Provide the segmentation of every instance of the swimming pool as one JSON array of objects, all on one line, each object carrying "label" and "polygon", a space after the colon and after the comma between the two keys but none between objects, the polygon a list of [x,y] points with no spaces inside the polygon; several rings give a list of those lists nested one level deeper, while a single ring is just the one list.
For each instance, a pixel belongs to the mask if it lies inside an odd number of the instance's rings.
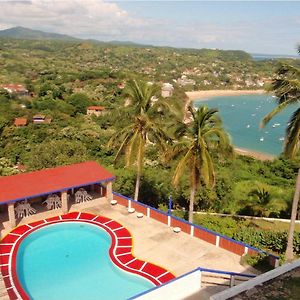
[{"label": "swimming pool", "polygon": [[77,222],[77,223],[68,222],[46,226],[34,232],[24,239],[20,245],[17,256],[17,274],[21,284],[31,299],[52,300],[65,300],[126,299],[138,293],[150,289],[154,285],[146,279],[131,274],[121,270],[112,263],[109,256],[109,250],[111,243],[111,239],[108,233],[102,229],[91,224]]},{"label": "swimming pool", "polygon": [[[1,240],[0,247],[0,267],[8,295],[13,300],[20,299],[24,300],[35,299],[40,300],[54,299],[58,300],[79,299],[125,299],[136,294],[136,291],[144,291],[150,288],[167,282],[175,278],[173,274],[164,268],[149,262],[141,260],[134,256],[132,252],[132,237],[129,231],[122,225],[116,221],[104,216],[81,212],[73,212],[45,219],[17,227]],[[117,277],[123,277],[119,280],[115,278],[110,282],[106,281],[111,275],[102,275],[98,273],[101,268],[105,274],[109,271]],[[128,280],[136,283],[123,283],[124,275]],[[108,294],[114,293],[110,295],[103,294],[108,286]]]}]

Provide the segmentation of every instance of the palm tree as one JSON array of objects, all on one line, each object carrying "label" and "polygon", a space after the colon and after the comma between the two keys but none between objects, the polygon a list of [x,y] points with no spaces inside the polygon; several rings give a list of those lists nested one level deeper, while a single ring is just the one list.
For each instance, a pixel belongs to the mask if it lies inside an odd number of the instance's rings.
[{"label": "palm tree", "polygon": [[162,128],[162,127],[157,118],[158,112],[163,110],[161,103],[156,104],[153,103],[152,98],[157,90],[154,87],[144,82],[139,82],[134,80],[127,83],[125,94],[130,100],[130,104],[133,108],[132,123],[113,135],[108,144],[109,147],[119,147],[116,155],[115,162],[125,151],[125,158],[126,166],[135,165],[137,170],[136,185],[135,187],[134,200],[138,201],[139,190],[142,172],[145,150],[147,143],[154,143],[164,151],[167,143],[170,140]]},{"label": "palm tree", "polygon": [[252,205],[251,205],[253,212],[254,210],[255,215],[263,216],[267,216],[268,217],[270,213],[269,209],[269,205],[271,201],[271,196],[270,192],[264,189],[265,188],[259,189],[261,188],[254,188],[256,189],[252,189],[248,194],[252,199]]},{"label": "palm tree", "polygon": [[[299,104],[300,96],[300,68],[285,64],[277,70],[275,79],[272,81],[271,90],[274,92],[278,99],[278,105],[267,115],[266,115],[262,121],[262,127],[266,125],[272,118],[288,106]],[[290,119],[286,130],[284,150],[284,155],[288,158],[293,159],[299,151],[300,141],[300,108],[295,110]],[[290,262],[293,258],[293,242],[295,223],[297,212],[300,193],[300,170],[299,168],[296,182],[295,193],[294,193],[288,237],[286,253],[286,260]],[[300,45],[298,48],[298,52],[300,55]]]},{"label": "palm tree", "polygon": [[181,154],[183,156],[176,167],[173,179],[173,184],[177,186],[182,175],[187,167],[189,171],[190,183],[189,218],[189,222],[193,223],[193,217],[195,194],[196,191],[202,182],[209,187],[213,187],[215,183],[215,175],[212,157],[210,150],[214,149],[220,152],[230,149],[229,144],[229,137],[222,127],[221,119],[218,117],[216,109],[210,109],[206,106],[201,106],[197,111],[189,105],[188,109],[191,115],[192,122],[188,124],[180,122],[175,134],[179,140],[175,145],[173,149],[173,155]]}]

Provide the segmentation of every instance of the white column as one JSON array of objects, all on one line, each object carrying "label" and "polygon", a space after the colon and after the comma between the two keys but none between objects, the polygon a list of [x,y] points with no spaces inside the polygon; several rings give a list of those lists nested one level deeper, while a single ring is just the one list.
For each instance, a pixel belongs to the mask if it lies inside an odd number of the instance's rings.
[{"label": "white column", "polygon": [[190,235],[193,236],[194,236],[194,226],[191,225],[190,230]]},{"label": "white column", "polygon": [[107,200],[110,202],[112,199],[113,201],[112,186],[112,181],[109,181],[106,186],[106,190],[107,188],[106,192],[107,196]]},{"label": "white column", "polygon": [[17,227],[16,226],[16,221],[14,207],[14,203],[9,203],[8,206],[8,211],[9,221],[11,228]]},{"label": "white column", "polygon": [[64,214],[68,212],[68,202],[67,191],[62,191],[61,194],[62,207],[62,211]]}]

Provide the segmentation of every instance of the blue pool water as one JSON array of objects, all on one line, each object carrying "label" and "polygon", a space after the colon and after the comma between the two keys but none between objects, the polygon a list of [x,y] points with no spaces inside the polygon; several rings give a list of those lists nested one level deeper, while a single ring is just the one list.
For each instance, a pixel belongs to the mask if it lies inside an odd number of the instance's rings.
[{"label": "blue pool water", "polygon": [[212,108],[218,108],[225,127],[231,136],[233,144],[238,147],[275,155],[281,154],[283,147],[283,139],[285,135],[285,129],[293,111],[294,111],[300,106],[296,105],[288,108],[273,118],[265,128],[260,129],[259,125],[264,116],[272,110],[276,105],[276,99],[269,95],[244,95],[240,96],[229,96],[215,97],[202,101],[194,101],[194,106],[197,107],[204,104]]},{"label": "blue pool water", "polygon": [[46,226],[32,233],[22,241],[17,254],[17,273],[22,286],[30,297],[35,300],[95,300],[99,299],[108,300],[126,299],[148,289],[152,288],[154,285],[145,279],[131,274],[121,270],[112,263],[108,253],[111,243],[111,238],[107,232],[96,226],[85,223],[70,222]]}]

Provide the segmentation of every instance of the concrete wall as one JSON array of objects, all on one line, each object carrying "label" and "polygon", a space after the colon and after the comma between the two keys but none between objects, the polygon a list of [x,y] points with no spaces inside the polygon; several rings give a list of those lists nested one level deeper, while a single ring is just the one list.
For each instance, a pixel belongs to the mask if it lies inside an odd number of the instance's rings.
[{"label": "concrete wall", "polygon": [[201,273],[198,269],[191,272],[175,279],[166,284],[155,289],[133,298],[131,299],[144,300],[164,300],[168,299],[177,300],[181,300],[186,298],[198,292],[201,288]]}]

